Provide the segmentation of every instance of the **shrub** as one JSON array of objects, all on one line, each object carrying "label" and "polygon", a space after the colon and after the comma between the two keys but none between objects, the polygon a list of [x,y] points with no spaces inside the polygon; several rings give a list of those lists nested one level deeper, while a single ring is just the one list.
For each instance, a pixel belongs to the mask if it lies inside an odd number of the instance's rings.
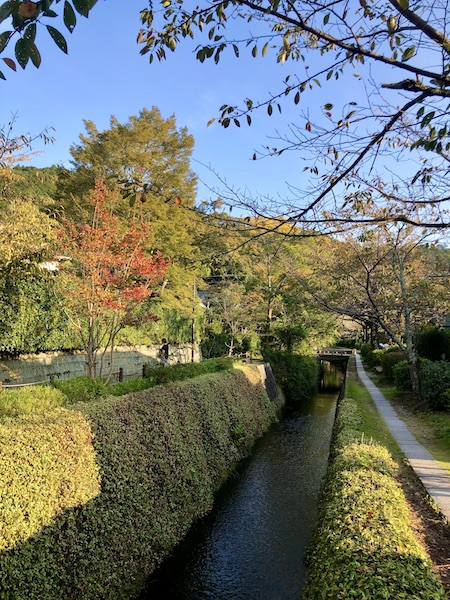
[{"label": "shrub", "polygon": [[107,395],[106,387],[104,381],[100,379],[94,379],[87,376],[80,376],[67,380],[53,380],[52,385],[66,396],[68,404],[72,404],[76,402],[83,402],[90,401],[103,396]]},{"label": "shrub", "polygon": [[383,375],[386,379],[390,381],[394,381],[394,376],[393,369],[396,364],[405,360],[405,353],[401,351],[397,350],[383,352],[381,359],[381,364]]},{"label": "shrub", "polygon": [[65,403],[65,397],[62,392],[48,385],[40,385],[38,386],[29,386],[16,389],[5,389],[0,392],[0,417],[16,417],[20,415],[35,414],[42,414],[61,406]]},{"label": "shrub", "polygon": [[125,380],[121,382],[116,383],[107,385],[105,389],[107,395],[116,396],[121,396],[126,394],[144,390],[150,388],[155,384],[147,378],[141,378],[139,379],[135,379]]},{"label": "shrub", "polygon": [[52,600],[56,598],[92,600],[112,600],[135,597],[152,571],[184,536],[193,522],[211,509],[215,492],[256,440],[275,419],[277,405],[269,400],[256,367],[245,367],[139,392],[118,398],[100,398],[59,410],[50,415],[29,417],[8,427],[0,425],[0,519],[4,543],[0,557],[0,598]]},{"label": "shrub", "polygon": [[373,348],[371,344],[367,343],[362,343],[364,344],[361,344],[360,352],[362,360],[365,361],[368,354],[372,352],[373,350]]},{"label": "shrub", "polygon": [[446,396],[446,392],[450,387],[450,363],[443,361],[435,361],[435,362],[424,360],[421,364],[421,386],[422,396],[432,410],[450,410],[450,404],[448,396]]},{"label": "shrub", "polygon": [[409,369],[409,366],[406,360],[402,360],[394,365],[392,368],[392,378],[394,383],[398,390],[405,391],[411,391],[411,381]]},{"label": "shrub", "polygon": [[405,498],[395,478],[398,468],[386,448],[376,444],[359,443],[362,418],[357,403],[347,396],[340,404],[336,424],[336,433],[333,444],[333,459],[329,466],[319,505],[317,520],[318,526],[308,550],[307,559],[308,576],[303,596],[304,600],[331,600],[357,598],[363,600],[381,600],[386,597],[404,600],[422,599],[445,600],[446,594],[423,548],[416,539],[410,524],[409,512]]},{"label": "shrub", "polygon": [[264,360],[270,363],[275,379],[282,389],[287,401],[296,401],[308,399],[317,391],[318,381],[318,363],[315,357],[306,356],[280,351],[270,350],[266,349],[263,354]]},{"label": "shrub", "polygon": [[434,361],[440,361],[444,355],[444,360],[450,361],[450,332],[436,327],[430,327],[418,335],[416,345],[419,356]]},{"label": "shrub", "polygon": [[370,344],[363,344],[360,351],[362,360],[363,360],[367,367],[371,368],[377,366],[381,366],[381,358],[385,351],[383,350],[374,350]]},{"label": "shrub", "polygon": [[159,366],[153,367],[146,365],[144,371],[145,377],[151,379],[154,385],[184,380],[205,374],[218,372],[233,368],[233,358],[222,357],[220,358],[215,358],[195,363],[184,363],[165,367]]}]

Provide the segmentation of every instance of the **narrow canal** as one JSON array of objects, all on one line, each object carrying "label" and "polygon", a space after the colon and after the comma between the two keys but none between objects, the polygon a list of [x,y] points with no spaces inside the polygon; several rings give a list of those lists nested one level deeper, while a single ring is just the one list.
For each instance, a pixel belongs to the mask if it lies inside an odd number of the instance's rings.
[{"label": "narrow canal", "polygon": [[172,557],[151,578],[140,600],[202,600],[300,600],[305,577],[304,554],[312,533],[320,484],[326,469],[338,392],[317,395],[307,403],[286,408],[282,420],[257,442],[251,457],[244,461],[235,477],[225,485],[217,497],[215,507],[211,514],[194,527]]}]

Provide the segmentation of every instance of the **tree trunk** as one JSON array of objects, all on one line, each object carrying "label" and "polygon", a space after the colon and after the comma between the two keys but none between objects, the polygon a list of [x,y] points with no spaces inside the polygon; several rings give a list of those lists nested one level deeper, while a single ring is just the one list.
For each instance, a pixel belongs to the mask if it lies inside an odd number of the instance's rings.
[{"label": "tree trunk", "polygon": [[417,398],[419,402],[422,400],[421,388],[420,383],[420,377],[419,364],[417,359],[413,362],[408,361],[409,372],[410,376],[412,390],[414,394]]}]

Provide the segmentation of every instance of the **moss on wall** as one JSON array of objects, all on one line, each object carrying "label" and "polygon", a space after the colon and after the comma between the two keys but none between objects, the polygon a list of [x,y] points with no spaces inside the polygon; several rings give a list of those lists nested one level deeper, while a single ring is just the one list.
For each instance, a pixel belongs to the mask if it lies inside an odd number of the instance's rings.
[{"label": "moss on wall", "polygon": [[5,421],[2,425],[3,443],[0,465],[2,492],[2,542],[0,557],[0,599],[117,599],[134,597],[152,571],[184,536],[193,522],[211,509],[215,492],[260,435],[267,429],[276,417],[277,404],[269,399],[255,366],[210,375],[117,398],[109,398],[74,406],[72,411],[61,409],[48,415]]}]

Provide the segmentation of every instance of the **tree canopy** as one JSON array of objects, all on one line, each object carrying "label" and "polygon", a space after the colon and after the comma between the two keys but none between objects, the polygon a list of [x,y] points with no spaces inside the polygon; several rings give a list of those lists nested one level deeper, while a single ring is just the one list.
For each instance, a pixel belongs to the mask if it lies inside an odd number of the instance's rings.
[{"label": "tree canopy", "polygon": [[62,211],[73,220],[84,222],[90,218],[93,207],[89,199],[97,178],[102,178],[110,191],[109,200],[116,214],[126,221],[131,219],[151,224],[152,236],[148,240],[148,248],[162,253],[170,262],[163,288],[160,292],[164,298],[167,308],[175,308],[190,317],[192,292],[194,277],[202,271],[200,264],[201,254],[195,242],[200,225],[191,210],[194,206],[197,182],[190,163],[194,140],[185,128],[177,128],[175,116],[164,119],[157,107],[142,110],[122,124],[112,115],[109,128],[100,132],[92,121],[85,121],[86,132],[80,135],[79,142],[71,147],[72,168],[60,172],[56,195],[58,200],[55,206],[56,212]]},{"label": "tree canopy", "polygon": [[[293,182],[293,198],[269,205],[264,201],[233,196],[230,201],[258,214],[280,219],[280,228],[288,219],[297,229],[314,227],[325,233],[336,232],[356,223],[401,221],[430,228],[449,227],[447,178],[450,144],[447,121],[450,75],[450,41],[447,35],[447,6],[443,0],[362,0],[358,2],[306,0],[282,2],[278,0],[230,0],[192,5],[183,0],[160,0],[141,12],[142,28],[138,35],[141,54],[161,60],[177,49],[184,38],[198,39],[196,57],[201,62],[212,60],[219,64],[223,53],[228,50],[239,57],[243,50],[291,65],[291,72],[275,91],[262,98],[244,98],[241,105],[222,104],[217,120],[224,127],[251,122],[254,111],[264,109],[269,116],[289,101],[306,108],[276,142],[254,154],[254,159],[276,156],[288,151],[298,151],[305,162],[304,183]],[[50,24],[62,19],[66,31],[73,32],[79,14],[87,17],[96,0],[66,0],[62,9],[57,0],[37,2],[11,0],[0,5],[0,20],[11,20],[11,29],[0,35],[0,54],[7,65],[13,67],[13,59],[5,56],[15,38],[15,59],[24,69],[30,60],[39,67],[40,59],[35,39],[38,26],[45,28],[62,51],[68,47],[60,30]],[[375,221],[360,213],[361,204],[383,206]]]},{"label": "tree canopy", "polygon": [[[265,109],[269,116],[291,98],[294,103],[308,105],[300,119],[274,144],[253,158],[296,150],[308,161],[309,186],[296,190],[296,202],[290,206],[277,203],[275,209],[292,223],[320,226],[327,232],[339,230],[346,224],[387,221],[402,221],[434,228],[448,227],[446,179],[450,146],[447,123],[449,102],[450,40],[446,34],[446,2],[403,0],[361,0],[357,3],[304,0],[285,2],[278,0],[240,0],[201,4],[193,8],[187,3],[162,0],[160,8],[142,12],[144,27],[139,38],[144,53],[163,61],[167,50],[174,51],[183,38],[198,37],[197,58],[201,62],[211,59],[219,64],[222,53],[229,50],[239,56],[244,48],[255,57],[260,53],[281,63],[290,62],[294,71],[285,80],[277,92],[260,99],[245,98],[241,106],[222,105],[218,119],[223,128],[251,121],[254,110]],[[381,203],[385,210],[374,220],[360,215],[359,206]],[[267,206],[246,200],[246,207],[267,214]],[[320,99],[319,110],[314,110],[315,97]],[[244,29],[238,25],[243,20],[250,24]]]}]

